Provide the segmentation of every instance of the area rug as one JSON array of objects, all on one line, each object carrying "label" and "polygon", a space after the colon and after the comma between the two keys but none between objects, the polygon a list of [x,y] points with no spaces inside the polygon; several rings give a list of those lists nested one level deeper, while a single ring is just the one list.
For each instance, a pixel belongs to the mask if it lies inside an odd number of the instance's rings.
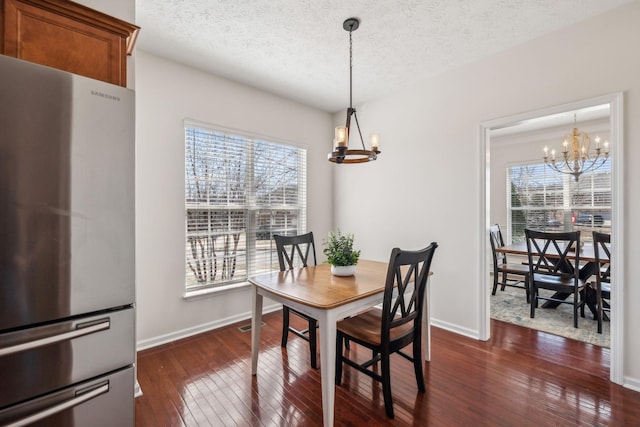
[{"label": "area rug", "polygon": [[491,318],[569,338],[586,342],[599,346],[610,348],[610,321],[603,321],[603,334],[597,334],[597,324],[588,308],[585,311],[585,318],[579,317],[577,329],[573,327],[573,307],[568,304],[562,304],[554,309],[541,308],[542,300],[535,312],[535,318],[530,318],[530,307],[527,303],[524,290],[515,288],[507,287],[505,291],[497,290],[496,295],[490,295]]}]

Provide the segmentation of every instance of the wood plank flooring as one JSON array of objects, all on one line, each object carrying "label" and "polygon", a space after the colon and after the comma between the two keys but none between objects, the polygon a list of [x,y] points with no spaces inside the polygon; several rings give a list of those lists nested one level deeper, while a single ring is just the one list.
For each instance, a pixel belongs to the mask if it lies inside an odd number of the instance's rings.
[{"label": "wood plank flooring", "polygon": [[[610,355],[607,349],[492,320],[492,339],[487,342],[476,341],[438,328],[432,328],[432,361],[425,364],[426,393],[418,393],[411,363],[397,356],[392,359],[392,389],[396,419],[386,419],[380,385],[345,365],[342,385],[336,388],[335,426],[482,426],[567,426],[590,425],[625,426],[640,425],[640,394],[612,383],[608,380]],[[276,312],[264,316],[258,374],[255,378],[250,375],[250,332],[241,332],[237,327],[249,323],[244,322],[143,351],[138,353],[138,379],[144,395],[136,399],[136,426],[322,426],[322,414],[319,370],[310,369],[308,343],[291,335],[287,350],[280,348],[281,314]],[[352,345],[352,354],[366,355],[362,348]]]}]

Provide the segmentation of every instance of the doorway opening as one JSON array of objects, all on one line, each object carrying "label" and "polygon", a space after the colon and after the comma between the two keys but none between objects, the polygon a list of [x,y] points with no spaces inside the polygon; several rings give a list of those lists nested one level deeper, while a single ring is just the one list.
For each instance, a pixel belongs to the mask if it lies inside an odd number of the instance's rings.
[{"label": "doorway opening", "polygon": [[[489,225],[500,224],[506,245],[523,239],[524,227],[554,231],[582,230],[581,236],[591,236],[591,229],[612,234],[612,249],[616,261],[612,266],[612,279],[611,306],[618,308],[611,311],[609,343],[611,358],[610,380],[621,384],[622,348],[622,303],[622,287],[614,284],[623,282],[622,256],[617,248],[623,248],[621,231],[623,207],[622,162],[618,153],[622,153],[622,94],[613,94],[481,123],[482,165],[480,169],[483,194],[481,250],[484,282],[481,291],[481,335],[485,340],[490,337],[491,300],[498,302],[511,298],[498,311],[504,311],[521,303],[519,320],[511,323],[530,321],[524,290],[509,288],[504,294],[499,288],[495,296],[491,296],[493,267],[488,235]],[[573,176],[554,171],[543,163],[544,147],[562,152],[562,136],[574,127],[578,127],[594,138],[599,135],[601,141],[608,140],[611,156],[607,163],[588,177],[585,172],[576,182]],[[590,341],[584,337],[593,336],[602,341],[604,335],[596,333],[596,322],[590,320],[588,309],[584,319],[580,319],[579,330],[573,331],[572,321],[567,324],[567,330],[575,334],[569,338]],[[545,315],[536,309],[536,319]]]}]

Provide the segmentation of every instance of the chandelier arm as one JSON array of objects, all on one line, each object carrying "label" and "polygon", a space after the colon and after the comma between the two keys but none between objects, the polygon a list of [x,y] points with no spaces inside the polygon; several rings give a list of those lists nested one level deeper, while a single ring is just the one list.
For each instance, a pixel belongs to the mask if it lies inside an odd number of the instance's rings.
[{"label": "chandelier arm", "polygon": [[359,124],[356,112],[357,111],[353,110],[353,113],[358,131],[360,137],[363,150],[366,150],[365,144],[364,143],[363,138]]},{"label": "chandelier arm", "polygon": [[588,162],[582,162],[582,168],[580,165],[572,167],[571,163],[566,161],[559,164],[555,163],[546,162],[547,166],[551,169],[557,172],[564,174],[572,175],[575,179],[576,182],[579,181],[579,178],[583,173],[592,171],[597,169],[604,165],[604,164],[609,157],[606,156],[602,157],[597,157],[594,159],[590,159],[588,166],[586,163]]},{"label": "chandelier arm", "polygon": [[355,109],[354,109],[350,107],[347,110],[347,112],[345,126],[347,128],[348,132],[348,136],[350,137],[350,131],[351,117],[354,113],[355,115]]},{"label": "chandelier arm", "polygon": [[607,159],[607,157],[597,157],[593,159],[589,159],[590,163],[589,166],[584,166],[584,164],[583,163],[583,167],[582,171],[584,172],[594,170],[600,167],[604,164]]},{"label": "chandelier arm", "polygon": [[562,169],[555,163],[547,163],[547,166],[549,166],[549,168],[555,171],[562,173],[567,173],[564,169],[563,167]]}]

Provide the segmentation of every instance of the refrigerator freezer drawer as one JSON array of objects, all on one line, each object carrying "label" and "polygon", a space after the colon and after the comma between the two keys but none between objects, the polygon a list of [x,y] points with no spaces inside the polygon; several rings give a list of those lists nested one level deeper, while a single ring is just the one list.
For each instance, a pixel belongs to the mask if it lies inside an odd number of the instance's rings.
[{"label": "refrigerator freezer drawer", "polygon": [[134,370],[132,366],[119,371],[71,386],[47,395],[0,410],[0,425],[17,427],[21,426],[58,427],[62,426],[91,427],[134,426],[134,399],[133,395],[134,381]]},{"label": "refrigerator freezer drawer", "polygon": [[135,355],[134,308],[130,307],[122,310],[105,312],[8,333],[0,334],[0,376],[2,384],[0,388],[0,408],[25,400],[32,396],[36,396],[133,364]]}]

